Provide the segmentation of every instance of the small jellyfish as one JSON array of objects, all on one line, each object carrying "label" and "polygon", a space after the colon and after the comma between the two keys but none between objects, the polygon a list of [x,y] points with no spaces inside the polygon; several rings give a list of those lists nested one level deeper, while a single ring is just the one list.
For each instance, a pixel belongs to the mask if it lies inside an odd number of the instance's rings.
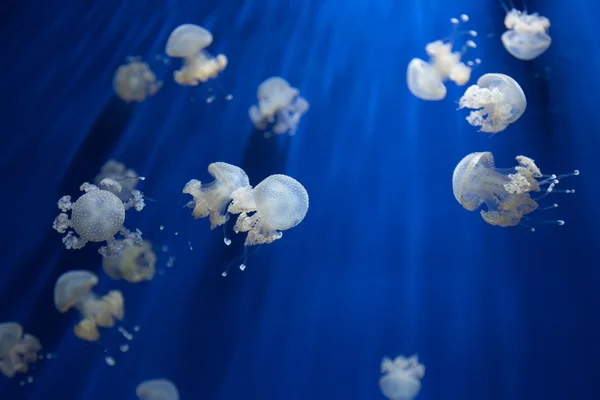
[{"label": "small jellyfish", "polygon": [[465,119],[473,126],[481,126],[480,131],[493,134],[502,131],[510,124],[519,119],[524,112],[527,104],[525,94],[517,82],[507,75],[496,73],[490,73],[482,76],[478,79],[477,84],[469,87],[459,101],[459,109],[467,108],[474,109]]},{"label": "small jellyfish", "polygon": [[258,105],[253,105],[249,110],[249,116],[257,130],[266,130],[269,124],[274,124],[272,130],[274,134],[282,134],[286,132],[290,135],[294,135],[298,124],[302,115],[309,109],[309,103],[299,95],[299,90],[290,86],[288,82],[280,77],[271,77],[260,84],[257,91]]},{"label": "small jellyfish", "polygon": [[[574,190],[559,191],[554,189],[561,179],[579,174],[578,169],[571,173],[559,176],[553,175],[543,175],[532,159],[524,156],[516,156],[518,164],[515,168],[501,169],[495,168],[493,155],[489,152],[477,152],[468,155],[459,162],[454,171],[452,180],[453,192],[456,199],[464,208],[470,211],[474,211],[484,204],[487,209],[479,212],[486,223],[503,227],[518,226],[523,218],[528,219],[527,215],[538,209],[543,210],[557,208],[557,204],[548,207],[538,208],[538,202],[552,193],[574,193]],[[542,222],[564,225],[564,221],[559,220]],[[544,192],[536,198],[531,197],[530,192]]]},{"label": "small jellyfish", "polygon": [[529,14],[525,11],[521,11],[514,9],[509,11],[506,7],[507,13],[504,22],[508,30],[502,34],[501,39],[504,46],[509,53],[518,59],[527,61],[535,59],[546,51],[551,44],[551,39],[547,32],[550,26],[550,22],[548,18],[541,16],[537,13]]},{"label": "small jellyfish", "polygon": [[82,340],[91,341],[97,341],[100,336],[98,327],[110,328],[114,326],[114,319],[122,320],[124,316],[124,300],[121,292],[114,290],[101,298],[91,290],[98,282],[98,277],[92,272],[80,270],[63,273],[56,282],[54,290],[54,301],[56,309],[61,313],[65,313],[73,307],[79,311],[83,318],[74,328],[75,335]]},{"label": "small jellyfish", "polygon": [[[86,182],[79,188],[86,193],[79,197],[75,203],[71,203],[71,196],[63,196],[57,203],[61,212],[56,218],[52,227],[59,233],[68,233],[62,240],[67,249],[81,249],[89,242],[107,242],[107,246],[100,247],[99,252],[103,257],[118,258],[124,247],[124,243],[129,244],[141,244],[141,231],[132,232],[124,227],[125,211],[132,207],[139,211],[143,209],[145,205],[142,192],[133,189],[131,198],[126,202],[121,201],[112,191],[121,191],[121,184],[109,178],[101,180],[101,185],[104,189]],[[114,237],[118,232],[125,238],[125,242],[118,242]],[[79,237],[68,229],[72,228]],[[66,213],[71,210],[71,217]]]},{"label": "small jellyfish", "polygon": [[155,95],[164,83],[157,81],[156,75],[152,72],[147,64],[141,61],[141,57],[128,57],[128,64],[122,65],[116,71],[113,81],[113,86],[116,93],[120,98],[127,102],[135,101],[142,102],[149,96]]},{"label": "small jellyfish", "polygon": [[384,375],[380,378],[380,388],[385,397],[391,400],[411,400],[415,398],[421,389],[421,384],[420,380],[424,377],[425,371],[424,365],[419,363],[417,354],[407,358],[399,356],[392,360],[386,357],[382,360],[381,367],[381,371]]},{"label": "small jellyfish", "polygon": [[[447,90],[444,84],[445,81],[450,80],[460,86],[464,85],[469,81],[471,74],[471,63],[467,64],[461,62],[461,58],[466,52],[468,48],[475,48],[476,44],[471,40],[467,41],[460,52],[452,52],[454,33],[449,41],[439,40],[430,43],[426,45],[425,49],[430,58],[429,63],[419,58],[413,58],[410,62],[407,69],[407,85],[412,94],[423,100],[436,101],[443,100],[446,96]],[[464,32],[472,37],[476,37],[477,32],[473,31]],[[454,18],[451,21],[456,28],[459,24],[459,20]],[[468,16],[463,14],[461,17],[462,22],[468,22]]]},{"label": "small jellyfish", "polygon": [[201,82],[205,82],[211,78],[216,78],[219,72],[223,71],[227,65],[228,61],[226,56],[222,54],[214,57],[204,49],[212,43],[213,37],[209,31],[199,26],[191,24],[184,24],[177,27],[171,34],[168,39],[166,47],[166,53],[169,57],[176,58],[184,58],[184,64],[182,69],[174,73],[174,79],[178,84],[183,85],[196,86]]},{"label": "small jellyfish", "polygon": [[144,178],[138,176],[137,172],[132,169],[128,168],[122,163],[112,159],[106,162],[102,167],[94,182],[97,186],[101,186],[102,179],[109,178],[119,183],[121,187],[121,190],[116,190],[109,186],[105,189],[112,192],[124,202],[126,202],[132,198],[135,189],[139,180],[143,180]]},{"label": "small jellyfish", "polygon": [[170,380],[162,379],[157,379],[155,380],[148,380],[141,383],[136,389],[136,395],[141,400],[179,400],[179,394],[177,388]]},{"label": "small jellyfish", "polygon": [[155,267],[157,259],[156,254],[154,253],[150,242],[145,240],[139,245],[135,245],[124,243],[124,241],[120,241],[123,249],[118,259],[108,258],[103,258],[103,268],[107,275],[115,280],[122,279],[132,283],[137,283],[146,280],[152,280],[155,274]]},{"label": "small jellyfish", "polygon": [[23,334],[23,330],[20,324],[14,322],[0,323],[0,370],[6,377],[10,378],[14,377],[16,373],[27,373],[29,369],[29,364],[35,363],[38,358],[38,352],[43,348],[37,338],[28,334]]},{"label": "small jellyfish", "polygon": [[229,217],[227,210],[229,205],[232,200],[232,193],[240,188],[249,187],[249,180],[244,170],[236,166],[222,162],[216,162],[209,165],[208,171],[215,179],[214,181],[204,184],[195,179],[190,180],[183,189],[183,193],[190,194],[194,199],[187,204],[188,208],[193,208],[193,216],[196,218],[203,218],[209,215],[211,229],[224,224],[228,221]]}]

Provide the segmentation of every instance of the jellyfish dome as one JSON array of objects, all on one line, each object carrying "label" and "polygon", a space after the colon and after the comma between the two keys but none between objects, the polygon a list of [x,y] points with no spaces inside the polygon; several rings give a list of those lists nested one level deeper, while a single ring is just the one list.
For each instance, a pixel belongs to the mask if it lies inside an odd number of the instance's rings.
[{"label": "jellyfish dome", "polygon": [[150,242],[144,240],[141,245],[129,244],[122,241],[123,250],[118,259],[108,258],[103,258],[103,269],[109,277],[116,280],[123,279],[132,283],[137,283],[146,280],[152,280],[155,274],[155,268],[157,257],[153,250]]},{"label": "jellyfish dome", "polygon": [[141,400],[179,400],[179,395],[178,390],[174,384],[171,381],[163,379],[158,379],[154,380],[143,381],[136,389],[136,395]]},{"label": "jellyfish dome", "polygon": [[127,102],[142,102],[149,96],[155,95],[162,86],[162,82],[157,81],[156,75],[152,72],[147,64],[141,61],[141,57],[129,57],[128,64],[122,65],[116,71],[113,81],[113,86],[116,94],[122,99]]},{"label": "jellyfish dome", "polygon": [[[459,162],[454,171],[452,180],[453,192],[456,199],[464,208],[470,211],[475,211],[485,204],[486,210],[479,211],[485,222],[491,225],[506,227],[516,226],[520,224],[522,219],[538,209],[543,210],[557,207],[557,204],[539,209],[538,202],[552,193],[574,193],[574,190],[559,191],[554,189],[561,179],[579,174],[578,169],[571,173],[559,176],[553,175],[543,175],[532,159],[524,156],[516,156],[518,164],[515,168],[501,169],[495,168],[493,155],[489,152],[477,152],[468,155]],[[531,192],[544,192],[536,198],[531,197]],[[558,220],[554,221],[544,221],[563,225],[565,221]]]},{"label": "jellyfish dome", "polygon": [[380,378],[380,388],[385,397],[391,400],[411,400],[415,398],[421,389],[421,385],[420,380],[424,377],[425,371],[424,365],[419,363],[417,354],[408,358],[399,356],[392,360],[386,357],[382,360],[381,371],[384,375]]},{"label": "jellyfish dome", "polygon": [[35,363],[38,357],[37,353],[43,348],[38,339],[33,336],[27,334],[23,335],[23,330],[20,324],[13,322],[7,323],[0,323],[0,372],[9,378],[14,377],[16,373],[27,373],[29,369],[29,365]]},{"label": "jellyfish dome", "polygon": [[[139,211],[143,209],[145,205],[142,192],[136,190],[132,190],[132,197],[125,203],[112,192],[121,190],[121,185],[112,179],[106,178],[101,181],[102,189],[86,182],[79,188],[86,193],[79,197],[75,203],[71,203],[71,196],[63,196],[58,202],[58,207],[61,212],[56,218],[52,227],[59,233],[68,233],[62,240],[67,249],[81,249],[89,242],[107,242],[107,246],[100,247],[99,252],[103,257],[118,258],[124,246],[115,240],[114,236],[119,232],[125,239],[126,243],[133,244],[141,244],[141,234],[139,230],[132,232],[124,227],[125,211],[132,207]],[[71,210],[71,217],[67,214]],[[74,235],[73,231],[80,236]]]},{"label": "jellyfish dome", "polygon": [[290,84],[284,79],[278,76],[269,78],[260,84],[257,91],[258,105],[253,105],[249,110],[249,116],[257,130],[265,130],[270,124],[274,124],[272,130],[274,134],[282,134],[287,132],[290,135],[294,135],[297,127],[302,116],[309,109],[309,103],[299,95],[299,90],[290,86]]},{"label": "jellyfish dome", "polygon": [[550,26],[550,22],[548,18],[541,16],[537,13],[529,14],[525,11],[521,11],[513,9],[507,12],[504,23],[508,30],[502,34],[501,40],[506,50],[517,59],[528,61],[536,58],[545,52],[551,44],[551,39],[547,32]]},{"label": "jellyfish dome", "polygon": [[121,201],[125,203],[133,197],[133,192],[135,189],[139,180],[143,180],[146,178],[139,177],[136,171],[130,168],[128,168],[122,163],[112,159],[106,162],[102,167],[94,182],[96,186],[100,187],[103,180],[107,178],[111,179],[119,183],[121,189],[114,188],[110,186],[105,187],[106,190],[110,191],[118,197]]},{"label": "jellyfish dome", "polygon": [[504,130],[510,124],[518,120],[525,111],[527,104],[525,94],[517,82],[509,76],[498,73],[490,73],[482,76],[478,79],[477,84],[469,87],[459,101],[459,109],[468,108],[473,110],[465,119],[473,126],[479,126],[482,132],[494,134]]},{"label": "jellyfish dome", "polygon": [[171,34],[168,39],[166,46],[166,53],[169,57],[176,58],[181,58],[185,61],[182,69],[174,73],[174,78],[177,83],[181,85],[196,86],[201,82],[205,82],[211,78],[216,78],[220,72],[226,68],[228,61],[226,55],[220,54],[214,57],[204,49],[212,43],[213,37],[209,31],[199,26],[192,24],[184,24],[177,27]]}]

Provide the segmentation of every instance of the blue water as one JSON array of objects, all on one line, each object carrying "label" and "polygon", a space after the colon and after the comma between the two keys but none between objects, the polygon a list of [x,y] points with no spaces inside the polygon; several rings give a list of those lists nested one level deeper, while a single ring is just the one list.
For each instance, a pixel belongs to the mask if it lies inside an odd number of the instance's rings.
[{"label": "blue water", "polygon": [[[196,1],[122,0],[45,2],[6,0],[1,4],[0,157],[3,222],[0,258],[0,321],[16,320],[58,358],[39,362],[30,385],[0,377],[0,399],[105,400],[135,399],[135,386],[145,379],[169,378],[178,386],[182,399],[242,399],[279,400],[334,399],[383,399],[378,386],[381,357],[417,354],[427,368],[418,400],[600,399],[600,249],[598,189],[600,58],[598,48],[600,4],[590,1],[527,1],[527,6],[551,19],[552,47],[534,62],[522,62],[509,55],[500,43],[504,13],[497,0],[220,0]],[[156,246],[163,275],[136,285],[106,278],[95,245],[68,252],[52,227],[58,197],[77,194],[80,183],[91,180],[107,158],[118,158],[147,178],[139,187],[151,199],[143,213],[128,212],[127,227],[139,228]],[[302,182],[311,197],[306,220],[249,259],[246,271],[233,270],[225,279],[221,270],[242,251],[243,237],[232,234],[233,246],[224,246],[221,230],[210,231],[207,220],[193,220],[181,190],[188,179],[208,180],[206,167],[216,160],[244,167],[254,185],[275,172],[287,174]],[[471,81],[488,72],[502,72],[518,80],[527,96],[529,107],[520,120],[491,139],[468,124],[455,104],[465,89],[451,84],[444,102],[423,102],[410,94],[405,84],[405,68],[412,57],[424,57],[425,43],[449,35],[449,19],[462,13],[471,15],[470,28],[480,32],[473,56],[484,60]],[[538,226],[537,230],[492,227],[456,203],[451,190],[451,172],[463,156],[475,151],[493,151],[498,166],[512,167],[516,154],[531,156],[545,173],[581,172],[562,188],[576,188],[576,195],[555,195],[560,207],[546,216],[566,220],[565,226]],[[117,347],[126,341],[115,330],[103,332],[103,344],[117,362],[113,368],[105,365],[103,347],[77,340],[71,331],[78,313],[58,314],[53,305],[53,283],[65,270],[88,269],[100,275],[99,293],[118,288],[126,298],[126,324],[142,327],[125,354]],[[229,56],[229,66],[219,78],[195,88],[177,86],[171,76],[179,61],[166,65],[154,59],[175,27],[190,21],[213,31],[215,41],[209,50]],[[272,75],[281,75],[298,88],[311,105],[294,137],[282,136],[266,140],[254,130],[246,111],[256,101],[256,85]],[[141,55],[166,84],[155,97],[129,106],[113,95],[112,76],[129,55]],[[208,88],[214,88],[217,100],[207,105]],[[177,257],[173,268],[165,268],[169,256]],[[235,97],[225,101],[220,86]]]}]

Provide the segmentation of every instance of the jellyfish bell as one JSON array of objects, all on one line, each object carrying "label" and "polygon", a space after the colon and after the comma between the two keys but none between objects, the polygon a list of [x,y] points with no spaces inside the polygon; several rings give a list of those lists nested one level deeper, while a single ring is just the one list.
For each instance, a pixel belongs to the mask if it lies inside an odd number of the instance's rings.
[{"label": "jellyfish bell", "polygon": [[14,377],[16,373],[27,373],[29,369],[29,365],[37,362],[38,356],[38,352],[43,348],[37,338],[28,334],[23,335],[23,330],[20,324],[13,322],[7,323],[0,323],[0,370],[6,377],[10,378]]},{"label": "jellyfish bell", "polygon": [[550,46],[552,41],[547,32],[550,26],[550,22],[548,18],[541,16],[537,13],[529,14],[525,11],[521,11],[513,9],[507,12],[504,22],[508,30],[502,34],[501,40],[506,50],[517,59],[527,61],[535,59],[546,51]]},{"label": "jellyfish bell", "polygon": [[156,379],[154,380],[147,380],[138,385],[136,389],[136,395],[141,400],[179,400],[179,394],[177,388],[170,380],[162,379]]},{"label": "jellyfish bell", "polygon": [[473,126],[480,127],[480,131],[493,134],[493,135],[503,130],[522,116],[527,107],[527,103],[525,95],[519,84],[512,78],[504,74],[496,73],[490,73],[482,76],[478,79],[477,84],[469,87],[459,101],[459,109],[468,108],[473,110],[465,119]]},{"label": "jellyfish bell", "polygon": [[143,102],[147,97],[155,95],[162,86],[163,82],[159,82],[147,63],[142,62],[140,57],[130,57],[127,64],[121,65],[117,70],[113,79],[113,86],[116,94],[123,100],[127,102]]},{"label": "jellyfish bell", "polygon": [[385,397],[391,400],[410,400],[416,397],[421,388],[420,380],[424,377],[425,371],[424,365],[419,363],[418,357],[415,355],[409,358],[399,356],[392,360],[386,357],[382,360],[381,371],[384,375],[380,378],[380,388]]},{"label": "jellyfish bell", "polygon": [[446,96],[447,90],[438,71],[428,63],[415,57],[409,64],[407,71],[407,82],[409,90],[417,97],[423,100],[435,101],[444,99]]}]

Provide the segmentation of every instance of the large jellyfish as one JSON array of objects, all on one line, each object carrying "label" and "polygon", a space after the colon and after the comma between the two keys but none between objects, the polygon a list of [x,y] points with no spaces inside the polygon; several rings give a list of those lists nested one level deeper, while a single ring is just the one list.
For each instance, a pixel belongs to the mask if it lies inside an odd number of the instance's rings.
[{"label": "large jellyfish", "polygon": [[91,290],[98,282],[98,277],[92,272],[81,270],[74,270],[61,275],[56,282],[54,290],[54,300],[56,309],[61,313],[65,313],[73,307],[79,311],[83,318],[74,328],[75,335],[81,339],[88,341],[97,341],[100,335],[97,327],[113,328],[115,318],[121,321],[124,317],[124,300],[121,292],[116,290],[111,291],[101,298]]},{"label": "large jellyfish", "polygon": [[38,339],[28,334],[23,335],[23,330],[20,324],[14,322],[0,323],[0,370],[6,377],[10,378],[14,377],[16,373],[28,373],[29,365],[37,362],[37,354],[42,348]]},{"label": "large jellyfish", "polygon": [[141,400],[179,400],[179,394],[177,388],[170,380],[160,379],[154,380],[147,380],[138,385],[136,392],[137,397]]},{"label": "large jellyfish", "polygon": [[[555,204],[538,209],[538,201],[543,199],[551,193],[574,193],[574,190],[558,190],[554,189],[561,179],[579,174],[578,169],[571,173],[559,176],[553,175],[543,175],[532,159],[524,156],[516,156],[518,164],[515,168],[500,169],[495,168],[493,155],[489,152],[477,152],[468,155],[459,162],[454,171],[452,180],[453,192],[456,199],[464,208],[470,211],[475,211],[485,204],[487,210],[480,210],[481,217],[489,224],[503,227],[518,226],[523,218],[528,219],[527,215],[536,210],[543,210],[559,207]],[[564,220],[542,222],[564,225]],[[530,192],[543,192],[536,198],[531,197]]]},{"label": "large jellyfish", "polygon": [[103,258],[103,268],[107,275],[115,280],[122,279],[132,283],[137,283],[146,280],[152,280],[155,274],[155,268],[157,257],[153,250],[150,242],[144,240],[140,246],[123,243],[123,251],[118,259],[108,258]]},{"label": "large jellyfish", "polygon": [[116,187],[109,186],[104,189],[110,191],[118,197],[124,202],[128,201],[133,197],[133,193],[139,180],[144,180],[144,177],[139,177],[136,171],[130,168],[127,168],[124,164],[113,159],[110,159],[102,166],[100,172],[95,178],[95,182],[96,186],[100,186],[103,179],[108,178],[118,182],[121,187],[119,191]]},{"label": "large jellyfish", "polygon": [[524,112],[527,104],[525,94],[517,82],[507,75],[496,73],[490,73],[482,76],[478,79],[477,84],[469,87],[459,101],[459,109],[466,108],[474,109],[465,119],[473,126],[481,126],[480,131],[493,134],[502,131],[510,124],[519,119]]},{"label": "large jellyfish", "polygon": [[421,384],[420,380],[424,377],[425,371],[424,365],[419,363],[417,354],[407,358],[400,356],[396,357],[393,361],[385,356],[381,364],[381,371],[384,375],[380,378],[380,388],[385,397],[391,400],[411,400],[417,396],[421,388]]},{"label": "large jellyfish", "polygon": [[113,81],[113,86],[116,93],[120,98],[127,102],[135,101],[136,102],[142,102],[149,96],[155,95],[164,83],[157,81],[156,75],[152,72],[147,64],[141,61],[141,57],[128,57],[128,64],[122,65],[116,71]]},{"label": "large jellyfish", "polygon": [[502,34],[501,39],[504,46],[509,53],[518,59],[527,61],[535,59],[546,51],[551,44],[551,39],[547,32],[550,26],[550,22],[548,18],[541,16],[537,13],[527,14],[527,11],[520,11],[515,9],[509,10],[506,8],[507,13],[504,21],[505,25],[508,30]]},{"label": "large jellyfish", "polygon": [[[294,135],[298,124],[302,115],[309,109],[309,103],[299,95],[299,90],[290,86],[286,80],[280,77],[271,77],[260,84],[257,91],[258,105],[251,106],[249,110],[249,116],[257,130],[265,130],[270,124],[274,124],[272,130],[274,134],[281,134],[287,132],[291,135]],[[270,136],[269,132],[264,136]]]},{"label": "large jellyfish", "polygon": [[[438,40],[430,43],[426,45],[425,49],[430,58],[429,62],[416,58],[412,59],[409,64],[407,70],[407,85],[412,94],[423,100],[437,101],[445,98],[447,90],[443,82],[450,80],[460,86],[464,85],[469,81],[471,74],[471,68],[474,64],[471,60],[466,64],[460,61],[462,57],[466,52],[467,48],[475,48],[476,44],[472,40],[468,40],[460,52],[453,52],[453,46],[452,41],[454,33],[450,41]],[[459,24],[459,20],[452,17],[451,22],[456,28]],[[466,22],[470,19],[464,13],[461,17],[462,22]],[[474,31],[468,31],[467,34],[474,38],[478,33]],[[480,63],[480,59],[476,59],[476,64]]]},{"label": "large jellyfish", "polygon": [[213,37],[209,31],[199,26],[192,24],[184,24],[177,27],[171,34],[168,39],[166,47],[166,54],[170,57],[184,59],[184,65],[181,70],[174,72],[174,80],[181,85],[186,85],[195,86],[202,82],[206,82],[208,79],[217,77],[218,73],[224,70],[227,65],[228,61],[226,56],[222,54],[214,57],[204,49],[212,43]]},{"label": "large jellyfish", "polygon": [[[71,196],[63,196],[58,202],[58,207],[61,211],[53,223],[53,228],[60,233],[68,233],[62,240],[67,249],[81,249],[89,242],[107,242],[107,246],[100,247],[99,252],[103,257],[118,258],[123,248],[123,242],[118,242],[114,237],[118,232],[125,238],[125,244],[141,244],[141,231],[132,232],[124,227],[125,211],[132,207],[140,212],[144,207],[143,193],[133,189],[131,198],[126,202],[121,201],[112,191],[121,191],[121,185],[112,179],[106,178],[101,181],[102,189],[86,182],[79,188],[86,193],[79,197],[75,203],[71,203]],[[68,229],[72,228],[79,237]],[[71,219],[67,213],[70,209]]]}]

